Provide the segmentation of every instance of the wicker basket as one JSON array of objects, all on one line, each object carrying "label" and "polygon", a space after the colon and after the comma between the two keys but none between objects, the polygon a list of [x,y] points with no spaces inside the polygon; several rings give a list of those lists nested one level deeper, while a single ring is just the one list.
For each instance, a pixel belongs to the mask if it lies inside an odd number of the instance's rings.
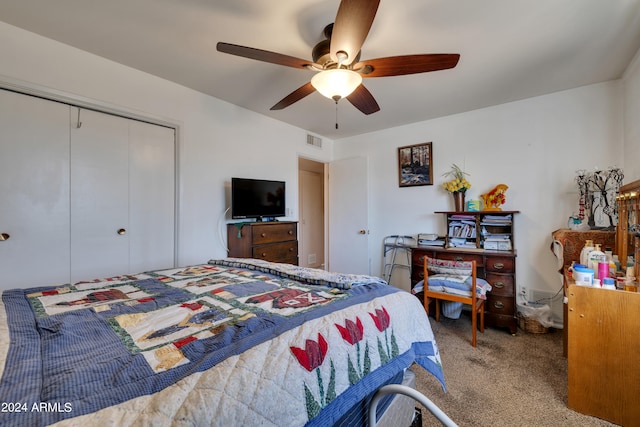
[{"label": "wicker basket", "polygon": [[544,334],[549,332],[549,328],[545,327],[538,321],[532,318],[524,316],[519,310],[517,313],[518,322],[518,326],[523,330],[528,333],[537,334]]}]

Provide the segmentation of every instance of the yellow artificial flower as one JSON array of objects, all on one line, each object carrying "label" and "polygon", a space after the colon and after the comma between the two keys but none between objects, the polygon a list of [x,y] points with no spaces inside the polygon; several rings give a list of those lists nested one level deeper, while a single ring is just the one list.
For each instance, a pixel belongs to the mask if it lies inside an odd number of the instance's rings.
[{"label": "yellow artificial flower", "polygon": [[471,187],[471,183],[466,179],[465,175],[469,175],[458,166],[453,163],[451,171],[447,172],[443,175],[451,178],[450,180],[443,183],[442,186],[445,190],[451,193],[460,192],[465,192]]}]

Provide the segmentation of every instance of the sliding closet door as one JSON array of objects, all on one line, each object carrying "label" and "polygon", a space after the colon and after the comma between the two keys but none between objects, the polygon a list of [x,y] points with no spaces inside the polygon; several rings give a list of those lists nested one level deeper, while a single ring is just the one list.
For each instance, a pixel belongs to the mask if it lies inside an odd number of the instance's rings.
[{"label": "sliding closet door", "polygon": [[132,273],[174,267],[175,234],[175,130],[164,127],[131,120],[129,124],[129,148],[130,152],[129,183],[129,239],[130,269]]},{"label": "sliding closet door", "polygon": [[7,91],[0,89],[0,236],[0,289],[67,283],[69,278],[69,122],[70,107],[65,105]]},{"label": "sliding closet door", "polygon": [[71,139],[71,280],[75,281],[173,267],[175,246],[175,138],[173,129],[88,110],[81,110],[79,125],[72,128]]},{"label": "sliding closet door", "polygon": [[71,137],[71,183],[71,282],[111,276],[129,272],[129,212],[128,208],[129,158],[129,121],[120,117],[81,109],[79,122],[72,122]]}]

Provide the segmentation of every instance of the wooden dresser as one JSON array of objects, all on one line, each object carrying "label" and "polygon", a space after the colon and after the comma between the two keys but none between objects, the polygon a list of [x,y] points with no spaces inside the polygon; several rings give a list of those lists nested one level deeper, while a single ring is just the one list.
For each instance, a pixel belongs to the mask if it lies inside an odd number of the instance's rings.
[{"label": "wooden dresser", "polygon": [[227,239],[230,257],[261,259],[267,261],[293,264],[298,266],[297,222],[255,222],[251,223],[233,223],[227,225]]}]

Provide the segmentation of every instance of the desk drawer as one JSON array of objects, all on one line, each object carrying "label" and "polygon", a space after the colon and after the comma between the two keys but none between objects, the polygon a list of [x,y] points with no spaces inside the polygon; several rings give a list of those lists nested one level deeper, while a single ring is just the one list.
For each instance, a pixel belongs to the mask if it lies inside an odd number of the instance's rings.
[{"label": "desk drawer", "polygon": [[437,258],[445,260],[460,261],[470,261],[475,260],[477,267],[481,268],[483,265],[483,256],[479,254],[447,253],[439,253]]},{"label": "desk drawer", "polygon": [[513,273],[515,270],[515,258],[511,257],[501,257],[497,256],[495,257],[491,256],[486,258],[486,269],[487,273],[491,272],[506,273]]},{"label": "desk drawer", "polygon": [[415,249],[413,250],[412,251],[412,265],[415,267],[419,266],[421,267],[421,269],[424,264],[424,260],[425,256],[432,257],[430,258],[435,258],[435,253],[432,251],[427,250],[423,249]]},{"label": "desk drawer", "polygon": [[506,274],[486,273],[486,280],[491,284],[492,288],[491,294],[495,295],[503,295],[510,296],[514,295],[514,279],[513,275]]},{"label": "desk drawer", "polygon": [[513,316],[514,312],[514,300],[513,296],[500,296],[492,295],[490,292],[487,296],[487,300],[485,303],[485,307],[488,312],[495,314],[505,315],[509,315]]}]

